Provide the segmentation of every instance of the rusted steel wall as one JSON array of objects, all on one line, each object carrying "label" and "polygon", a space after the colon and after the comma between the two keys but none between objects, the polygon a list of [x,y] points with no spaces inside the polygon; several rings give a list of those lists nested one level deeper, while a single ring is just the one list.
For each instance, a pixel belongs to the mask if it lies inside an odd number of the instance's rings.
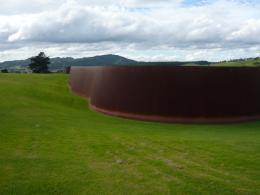
[{"label": "rusted steel wall", "polygon": [[96,110],[105,113],[118,116],[137,119],[166,122],[232,122],[256,119],[260,119],[260,68],[254,68],[238,67],[232,68],[224,67],[200,67],[196,66],[192,67],[151,66],[133,67],[128,66],[120,67],[112,67],[72,67],[70,74],[70,85],[72,90],[77,93],[89,98],[91,107]]},{"label": "rusted steel wall", "polygon": [[96,68],[87,68],[75,67],[71,67],[70,73],[70,77],[69,84],[73,92],[74,91],[76,93],[81,95],[87,98],[90,98],[90,94],[92,89],[92,86],[94,86],[94,82],[95,75],[97,72]]}]

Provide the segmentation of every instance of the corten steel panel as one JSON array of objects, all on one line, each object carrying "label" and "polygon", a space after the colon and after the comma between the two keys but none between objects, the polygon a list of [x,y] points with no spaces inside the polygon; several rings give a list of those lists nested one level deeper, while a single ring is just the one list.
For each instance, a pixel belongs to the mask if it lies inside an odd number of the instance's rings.
[{"label": "corten steel panel", "polygon": [[190,67],[152,66],[132,67],[128,66],[120,67],[110,66],[108,67],[72,67],[70,74],[70,86],[73,91],[88,98],[92,108],[98,111],[109,114],[119,116],[144,120],[167,122],[232,122],[256,119],[260,119],[260,68],[255,68],[237,67],[233,68],[225,67]]}]

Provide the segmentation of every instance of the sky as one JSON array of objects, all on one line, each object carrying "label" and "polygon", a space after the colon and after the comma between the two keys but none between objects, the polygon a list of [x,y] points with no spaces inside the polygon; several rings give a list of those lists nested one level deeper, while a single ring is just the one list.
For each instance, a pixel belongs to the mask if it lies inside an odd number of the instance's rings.
[{"label": "sky", "polygon": [[107,54],[115,54],[124,56],[132,59],[146,61],[185,61],[200,60],[217,61],[260,56],[260,0],[133,0],[18,0],[0,0],[0,61],[25,59],[44,51],[49,57],[86,57]]}]

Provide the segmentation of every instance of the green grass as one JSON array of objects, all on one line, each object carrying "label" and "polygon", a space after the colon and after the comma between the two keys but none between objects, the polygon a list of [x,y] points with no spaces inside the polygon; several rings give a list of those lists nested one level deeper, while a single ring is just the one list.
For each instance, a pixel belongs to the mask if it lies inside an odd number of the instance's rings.
[{"label": "green grass", "polygon": [[164,124],[136,121],[112,117],[90,111],[85,100],[72,94],[69,90],[67,83],[69,78],[65,75],[46,75],[0,74],[0,194],[119,194],[260,194],[260,122],[256,122],[227,125],[196,125]]},{"label": "green grass", "polygon": [[212,64],[212,66],[217,66],[232,67],[260,67],[260,58],[256,59],[249,59],[237,61],[231,62],[233,61],[224,62],[222,63]]}]

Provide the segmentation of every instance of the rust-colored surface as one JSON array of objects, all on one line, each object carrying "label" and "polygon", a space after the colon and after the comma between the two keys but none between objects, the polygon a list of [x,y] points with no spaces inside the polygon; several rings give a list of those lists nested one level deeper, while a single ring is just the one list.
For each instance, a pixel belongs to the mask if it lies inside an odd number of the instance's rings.
[{"label": "rust-colored surface", "polygon": [[120,67],[72,67],[70,74],[70,85],[72,90],[77,93],[88,98],[93,109],[107,114],[129,118],[144,120],[167,122],[212,122],[216,123],[245,121],[256,119],[260,119],[260,68],[244,67],[237,67],[233,68],[223,67],[192,67],[152,66],[132,67],[128,66]]}]

